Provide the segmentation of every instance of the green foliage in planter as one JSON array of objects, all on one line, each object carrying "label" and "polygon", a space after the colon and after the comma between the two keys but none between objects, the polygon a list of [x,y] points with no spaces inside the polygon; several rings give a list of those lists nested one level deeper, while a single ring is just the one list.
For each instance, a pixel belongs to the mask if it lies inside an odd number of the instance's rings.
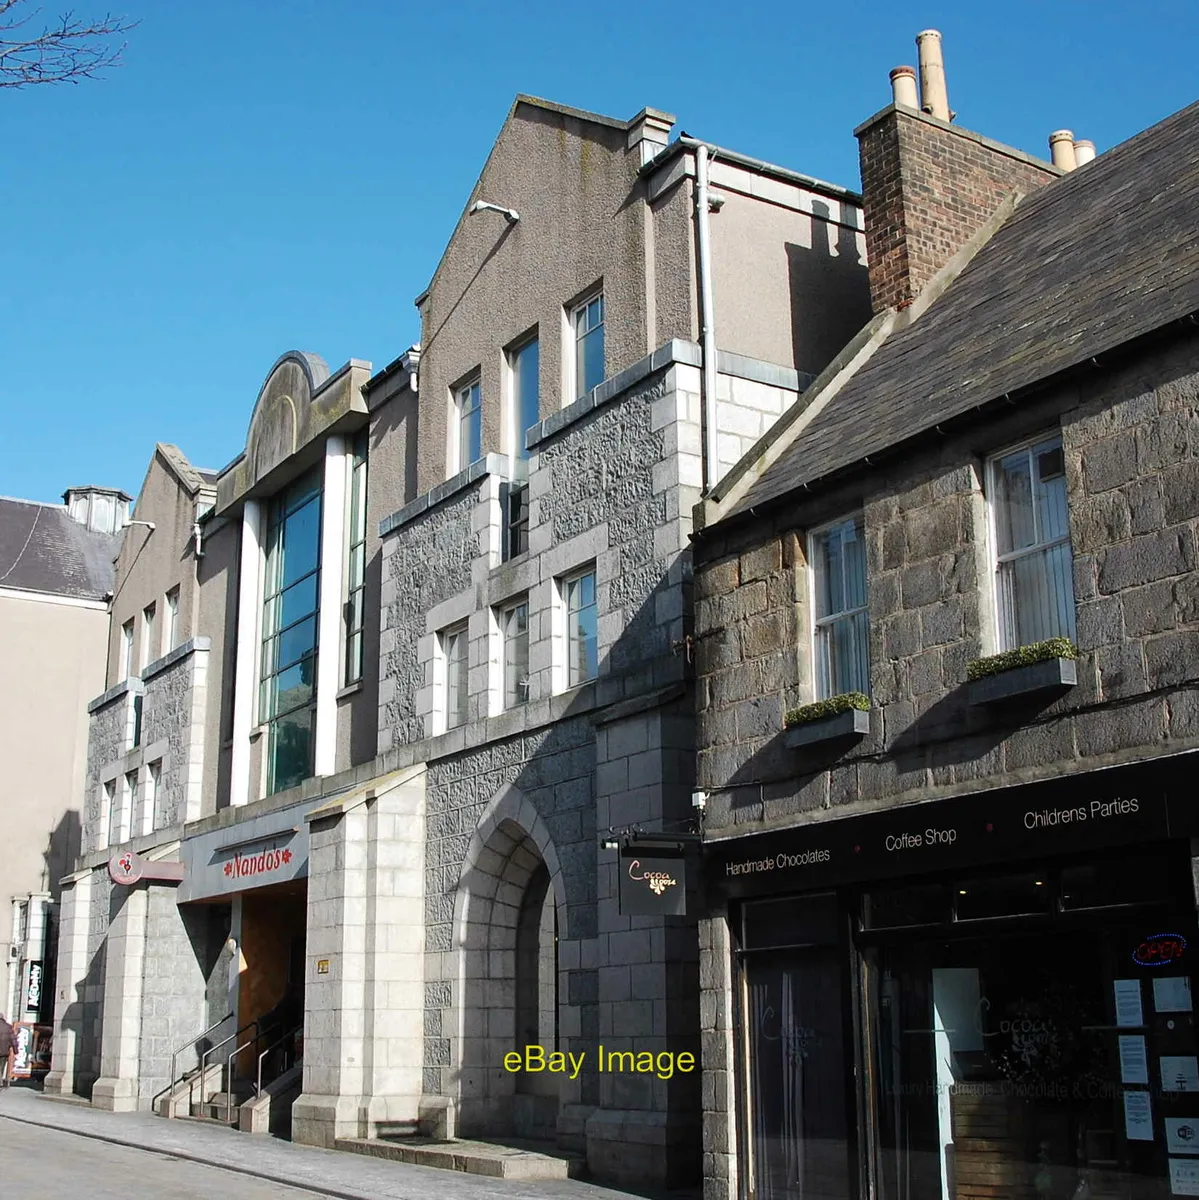
[{"label": "green foliage in planter", "polygon": [[852,710],[869,711],[871,707],[870,698],[859,692],[852,692],[835,696],[790,710],[786,713],[784,723],[787,728],[816,721]]},{"label": "green foliage in planter", "polygon": [[1016,668],[1059,658],[1075,660],[1078,656],[1078,650],[1068,638],[1056,637],[991,656],[972,660],[967,664],[967,679],[971,682]]}]

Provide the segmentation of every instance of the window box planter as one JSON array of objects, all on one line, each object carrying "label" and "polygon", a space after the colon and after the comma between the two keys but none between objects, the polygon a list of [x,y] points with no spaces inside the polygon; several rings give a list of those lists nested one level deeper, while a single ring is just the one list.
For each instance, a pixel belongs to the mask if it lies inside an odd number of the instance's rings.
[{"label": "window box planter", "polygon": [[824,743],[853,740],[864,736],[870,730],[870,701],[862,693],[850,693],[788,711],[785,720],[785,742],[792,748]]},{"label": "window box planter", "polygon": [[984,706],[1033,696],[1064,692],[1077,683],[1076,649],[1068,639],[1055,638],[991,657],[973,660],[968,666],[968,701],[971,706]]}]

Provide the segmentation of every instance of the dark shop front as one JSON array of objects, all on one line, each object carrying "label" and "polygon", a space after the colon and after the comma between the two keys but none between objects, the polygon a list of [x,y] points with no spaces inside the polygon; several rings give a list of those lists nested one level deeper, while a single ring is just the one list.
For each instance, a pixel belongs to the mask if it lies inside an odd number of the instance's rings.
[{"label": "dark shop front", "polygon": [[1194,1023],[1192,980],[1199,943],[1192,865],[1196,757],[1181,756],[1015,788],[1002,789],[708,844],[706,871],[710,893],[726,900],[733,935],[741,1195],[757,1200],[1136,1200],[1199,1193],[1199,1050]]}]

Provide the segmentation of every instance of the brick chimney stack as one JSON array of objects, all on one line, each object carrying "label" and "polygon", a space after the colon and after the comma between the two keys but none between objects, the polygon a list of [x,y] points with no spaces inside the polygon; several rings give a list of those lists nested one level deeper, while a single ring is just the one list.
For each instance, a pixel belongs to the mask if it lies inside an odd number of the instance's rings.
[{"label": "brick chimney stack", "polygon": [[[874,312],[905,305],[917,296],[933,276],[979,230],[1013,191],[1030,192],[1064,173],[1060,169],[1020,151],[958,127],[911,104],[913,68],[896,68],[891,77],[897,100],[854,130],[859,143],[869,279]],[[932,48],[937,91],[923,98],[926,110],[932,102],[939,110],[949,112],[942,65],[939,58],[940,34],[926,30],[919,38],[924,69]]]}]

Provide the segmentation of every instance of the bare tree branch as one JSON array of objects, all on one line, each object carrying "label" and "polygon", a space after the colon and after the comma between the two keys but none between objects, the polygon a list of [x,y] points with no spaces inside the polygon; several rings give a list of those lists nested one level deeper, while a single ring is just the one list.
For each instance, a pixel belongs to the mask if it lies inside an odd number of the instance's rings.
[{"label": "bare tree branch", "polygon": [[22,15],[17,8],[27,0],[0,0],[0,88],[19,88],[40,84],[73,83],[92,78],[120,61],[126,43],[114,41],[138,24],[107,14],[99,20],[85,20],[68,11],[36,35],[25,28],[42,10],[34,9]]}]

